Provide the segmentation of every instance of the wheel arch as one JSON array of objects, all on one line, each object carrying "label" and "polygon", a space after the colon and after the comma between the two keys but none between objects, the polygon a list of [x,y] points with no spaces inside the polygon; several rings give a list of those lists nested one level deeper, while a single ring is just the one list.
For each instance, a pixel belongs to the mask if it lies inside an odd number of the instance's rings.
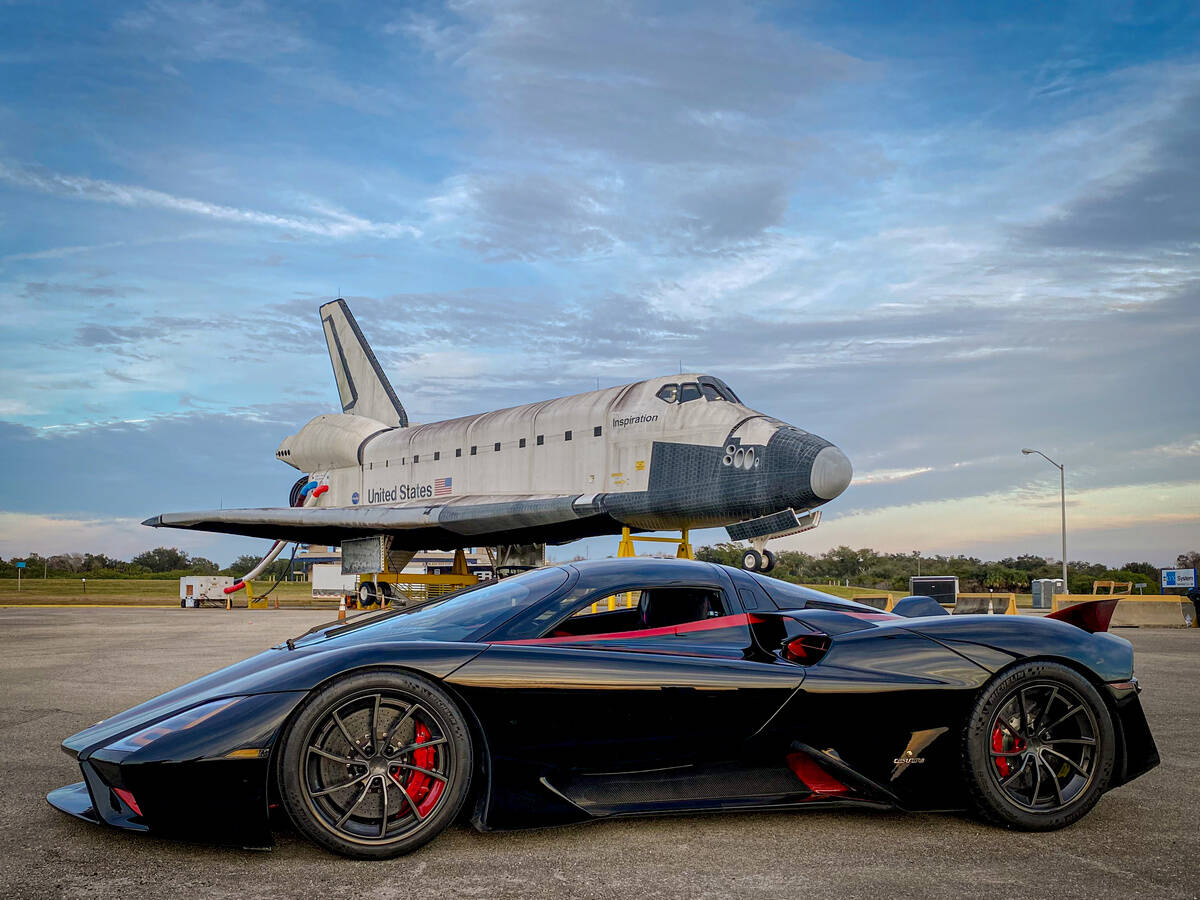
[{"label": "wheel arch", "polygon": [[490,749],[481,723],[476,713],[464,696],[443,679],[418,668],[401,664],[371,662],[345,669],[331,674],[310,688],[282,721],[271,738],[268,765],[268,781],[266,794],[269,814],[271,805],[279,801],[279,774],[281,737],[316,694],[341,678],[377,672],[384,673],[399,673],[429,680],[445,691],[464,713],[474,746],[477,751],[473,766],[471,787],[459,816],[472,809],[472,823],[482,820],[477,808],[480,802],[480,791],[490,784],[492,768]]},{"label": "wheel arch", "polygon": [[1102,677],[1085,663],[1072,657],[1053,654],[1038,654],[1017,658],[994,672],[978,689],[977,696],[990,685],[1006,676],[1012,670],[1019,666],[1030,663],[1052,663],[1061,665],[1077,673],[1096,689],[1109,715],[1115,737],[1114,784],[1122,783],[1116,776],[1125,772],[1127,767],[1127,748],[1122,717],[1115,700]]}]

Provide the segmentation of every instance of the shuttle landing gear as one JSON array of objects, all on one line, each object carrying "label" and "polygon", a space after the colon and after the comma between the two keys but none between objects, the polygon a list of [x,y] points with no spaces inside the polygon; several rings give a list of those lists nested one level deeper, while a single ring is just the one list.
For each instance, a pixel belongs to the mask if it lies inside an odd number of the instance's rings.
[{"label": "shuttle landing gear", "polygon": [[791,508],[778,513],[738,523],[727,527],[727,533],[732,541],[748,541],[752,548],[744,552],[742,562],[744,569],[761,573],[768,573],[775,567],[777,559],[775,554],[765,548],[768,540],[797,534],[814,529],[820,522],[821,514],[819,510],[806,512],[801,517]]},{"label": "shuttle landing gear", "polygon": [[377,601],[378,596],[375,584],[371,582],[361,582],[358,587],[358,594],[359,608],[361,609],[373,606]]},{"label": "shuttle landing gear", "polygon": [[749,549],[744,552],[742,559],[742,567],[749,571],[755,571],[763,574],[768,573],[774,569],[778,558],[772,551],[765,549],[765,540],[754,540],[754,549]]}]

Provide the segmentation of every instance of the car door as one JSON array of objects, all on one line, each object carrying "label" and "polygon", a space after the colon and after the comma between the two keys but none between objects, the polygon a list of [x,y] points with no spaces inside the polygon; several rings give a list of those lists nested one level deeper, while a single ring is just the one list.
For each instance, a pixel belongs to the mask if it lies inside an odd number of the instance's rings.
[{"label": "car door", "polygon": [[[787,700],[803,680],[803,670],[765,660],[755,649],[748,617],[730,581],[714,566],[711,578],[668,584],[635,578],[576,593],[556,620],[545,619],[537,635],[501,634],[486,651],[452,676],[451,682],[466,694],[485,726],[493,754],[576,771],[618,771],[737,758],[739,749]],[[607,597],[669,589],[708,592],[715,606],[695,620],[630,628],[628,613],[617,631],[564,635],[562,625],[575,611],[598,605],[607,616]]]}]

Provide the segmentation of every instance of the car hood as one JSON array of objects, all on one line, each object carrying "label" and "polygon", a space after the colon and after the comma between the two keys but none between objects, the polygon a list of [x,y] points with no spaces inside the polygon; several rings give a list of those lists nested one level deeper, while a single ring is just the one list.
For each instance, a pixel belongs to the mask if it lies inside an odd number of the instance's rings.
[{"label": "car hood", "polygon": [[199,678],[114,715],[66,739],[62,748],[75,755],[102,746],[145,726],[207,701],[228,697],[287,692],[307,692],[329,678],[350,670],[367,666],[387,665],[416,671],[439,680],[444,678],[486,649],[486,645],[456,642],[408,641],[397,635],[388,635],[382,640],[363,640],[361,634],[327,638],[321,635],[305,636],[303,644],[280,645]]}]

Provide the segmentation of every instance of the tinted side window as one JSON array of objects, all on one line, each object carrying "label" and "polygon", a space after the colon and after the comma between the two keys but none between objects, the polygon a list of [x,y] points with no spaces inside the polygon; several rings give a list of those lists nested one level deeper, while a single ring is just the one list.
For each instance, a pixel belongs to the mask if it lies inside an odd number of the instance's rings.
[{"label": "tinted side window", "polygon": [[678,384],[669,384],[663,386],[656,394],[657,397],[667,403],[675,403],[678,396]]},{"label": "tinted side window", "polygon": [[743,606],[747,611],[762,610],[772,610],[777,608],[775,603],[760,584],[755,576],[740,570],[729,569],[729,573],[737,588]]}]

